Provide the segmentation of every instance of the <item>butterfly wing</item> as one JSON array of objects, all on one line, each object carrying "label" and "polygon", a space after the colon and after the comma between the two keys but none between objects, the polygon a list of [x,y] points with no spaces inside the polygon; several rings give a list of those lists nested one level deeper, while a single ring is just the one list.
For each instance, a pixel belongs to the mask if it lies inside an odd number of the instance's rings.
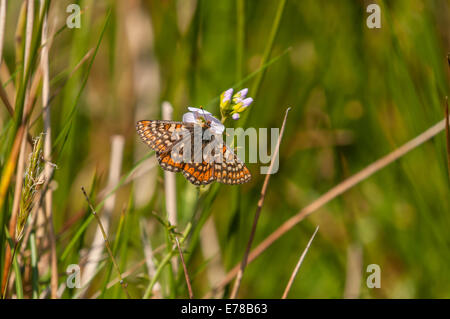
[{"label": "butterfly wing", "polygon": [[159,163],[160,166],[165,170],[173,172],[179,172],[183,170],[184,164],[183,162],[174,161],[172,157],[171,156],[171,152],[168,152],[164,153],[158,153],[157,155],[157,159]]},{"label": "butterfly wing", "polygon": [[[193,138],[194,124],[173,121],[153,120],[144,120],[137,123],[136,128],[138,133],[146,144],[155,151],[159,164],[163,169],[174,172],[182,172],[188,181],[195,185],[206,185],[215,180],[221,183],[230,185],[246,183],[251,179],[250,171],[231,149],[224,144],[220,144],[217,152],[221,152],[220,161],[215,161],[216,158],[213,151],[212,156],[202,159],[202,162],[195,162],[195,155],[197,151],[194,150]],[[187,162],[183,161],[183,149],[190,148],[191,152],[191,159]],[[203,142],[203,151],[207,142]],[[177,152],[171,150],[176,146]]]},{"label": "butterfly wing", "polygon": [[[182,160],[183,154],[183,148],[192,127],[189,123],[170,121],[156,120],[152,121],[148,120],[145,120],[137,122],[136,128],[143,141],[152,149],[156,152],[156,156],[160,166],[165,170],[176,172],[182,171],[184,164]],[[179,147],[179,152],[170,152],[175,146]]]},{"label": "butterfly wing", "polygon": [[183,174],[188,181],[197,186],[210,184],[214,179],[214,168],[213,164],[208,163],[204,161],[201,163],[185,163],[183,169]]},{"label": "butterfly wing", "polygon": [[186,124],[182,122],[169,121],[157,120],[143,120],[138,122],[137,123],[136,128],[138,133],[142,139],[148,146],[159,154],[168,152],[172,149],[174,145],[182,139],[184,132],[189,128]]},{"label": "butterfly wing", "polygon": [[245,183],[251,181],[251,174],[249,170],[246,166],[229,147],[223,144],[221,149],[222,155],[222,161],[214,163],[214,176],[217,181],[221,183],[226,184],[232,185]]}]

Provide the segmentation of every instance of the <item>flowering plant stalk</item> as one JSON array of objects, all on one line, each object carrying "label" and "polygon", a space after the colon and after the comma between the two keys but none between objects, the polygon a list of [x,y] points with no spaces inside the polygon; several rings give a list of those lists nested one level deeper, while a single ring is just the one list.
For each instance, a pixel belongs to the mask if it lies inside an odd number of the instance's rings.
[{"label": "flowering plant stalk", "polygon": [[29,162],[25,173],[20,202],[20,206],[16,226],[15,238],[18,242],[23,235],[23,231],[28,218],[33,206],[36,193],[44,182],[41,174],[43,169],[43,164],[41,160],[42,154],[43,140],[42,138],[43,134],[40,134],[34,141],[33,149],[30,155]]}]

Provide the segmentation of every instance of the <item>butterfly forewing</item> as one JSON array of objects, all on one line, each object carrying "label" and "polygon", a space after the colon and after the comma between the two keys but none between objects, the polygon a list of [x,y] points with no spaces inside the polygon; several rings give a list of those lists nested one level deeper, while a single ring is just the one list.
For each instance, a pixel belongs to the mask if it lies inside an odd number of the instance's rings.
[{"label": "butterfly forewing", "polygon": [[158,153],[162,153],[170,151],[175,144],[182,139],[184,130],[185,132],[189,127],[182,122],[168,121],[161,121],[157,120],[153,121],[144,120],[138,122],[136,126],[138,133],[147,145],[151,148]]}]

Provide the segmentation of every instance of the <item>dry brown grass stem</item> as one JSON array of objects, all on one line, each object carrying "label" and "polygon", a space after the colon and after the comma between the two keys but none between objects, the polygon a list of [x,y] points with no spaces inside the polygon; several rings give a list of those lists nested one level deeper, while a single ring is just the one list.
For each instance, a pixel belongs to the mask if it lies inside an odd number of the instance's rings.
[{"label": "dry brown grass stem", "polygon": [[[11,275],[11,267],[8,268],[8,273],[6,274],[6,278],[4,278],[4,289],[2,286],[2,299],[6,299],[8,294],[9,282]],[[9,264],[11,265],[13,262],[16,255],[20,240],[14,243],[13,252],[11,256],[10,257]],[[11,246],[8,245],[8,246],[11,250]],[[9,237],[11,238],[10,234]]]},{"label": "dry brown grass stem", "polygon": [[3,86],[3,84],[2,82],[0,86],[0,98],[5,106],[8,112],[11,116],[12,118],[14,115],[14,110],[10,102],[6,91]]},{"label": "dry brown grass stem", "polygon": [[1,65],[3,54],[3,48],[5,31],[6,13],[6,0],[1,0],[0,5],[0,63]]},{"label": "dry brown grass stem", "polygon": [[[445,129],[446,121],[450,120],[447,117],[417,136],[385,156],[379,159],[337,185],[302,209],[295,215],[286,221],[249,253],[248,262],[252,262],[282,236],[290,230],[307,216],[325,205],[348,190],[403,156],[432,138]],[[237,265],[228,272],[226,277],[210,292],[205,296],[206,298],[216,291],[221,290],[238,274],[240,267]]]},{"label": "dry brown grass stem", "polygon": [[[17,162],[13,164],[11,174],[12,174],[17,165],[16,176],[16,182],[14,191],[13,204],[9,226],[9,232],[12,238],[14,238],[18,211],[19,210],[20,198],[24,174],[25,162],[26,142],[28,134],[28,118],[35,100],[36,94],[37,94],[38,82],[33,81],[33,85],[27,82],[26,93],[24,103],[24,111],[22,117],[22,123],[16,134],[16,140],[20,132],[19,149],[18,155]],[[34,17],[34,1],[28,0],[27,5],[27,12],[26,29],[24,71],[27,68],[29,61]],[[2,292],[4,288],[11,264],[9,261],[11,256],[11,250],[9,246],[6,246],[5,263],[3,270]],[[39,68],[35,78],[35,79],[40,77],[41,73]],[[2,206],[1,199],[0,201],[0,207]],[[15,155],[13,152],[11,156]]]},{"label": "dry brown grass stem", "polygon": [[[5,39],[5,32],[6,12],[6,0],[1,0],[0,5],[0,66],[3,60],[3,43]],[[14,114],[14,110],[9,100],[5,90],[3,87],[3,82],[1,86],[0,84],[0,97],[9,113],[12,117]]]},{"label": "dry brown grass stem", "polygon": [[[165,197],[166,209],[168,217],[168,221],[169,221],[171,225],[177,225],[177,218],[176,195],[175,172],[164,171],[164,177],[165,185],[164,183],[165,191]],[[162,103],[162,112],[163,120],[172,120],[173,106],[167,101]]]},{"label": "dry brown grass stem", "polygon": [[189,294],[189,298],[192,299],[194,298],[190,279],[186,265],[184,259],[181,247],[177,237],[175,236],[174,236],[177,247],[179,252],[180,258],[182,264],[186,282],[187,284]]},{"label": "dry brown grass stem", "polygon": [[34,1],[32,0],[27,0],[27,7],[26,28],[25,50],[24,55],[24,67],[23,71],[25,77],[25,73],[29,65],[30,61],[30,49],[31,45],[33,28],[34,18]]},{"label": "dry brown grass stem", "polygon": [[[8,95],[3,85],[0,85],[0,98],[5,106],[8,112],[11,116],[12,117],[14,117],[14,110],[9,100]],[[33,139],[29,133],[27,133],[27,140],[29,145],[32,146],[33,144]],[[0,82],[1,84],[1,80]]]},{"label": "dry brown grass stem", "polygon": [[296,277],[298,272],[309,249],[313,240],[314,240],[316,234],[319,228],[319,226],[317,226],[307,245],[304,250],[299,259],[297,264],[293,271],[286,287],[282,296],[282,299],[286,299],[289,292]]},{"label": "dry brown grass stem", "polygon": [[[3,56],[3,48],[5,32],[6,12],[6,0],[1,0],[0,5],[0,65],[2,64]],[[3,83],[1,83],[0,88],[0,98],[3,102],[10,115],[13,116],[14,112],[13,108],[10,102],[9,101],[7,94],[3,86]]]},{"label": "dry brown grass stem", "polygon": [[257,225],[264,201],[269,182],[275,161],[275,159],[278,155],[281,142],[288,114],[290,107],[286,111],[280,133],[274,153],[272,155],[272,160],[261,191],[260,198],[258,202],[255,215],[254,220],[244,256],[242,260],[232,292],[230,296],[231,299],[236,299],[242,280],[245,269],[247,264],[250,251],[254,238],[256,231]]},{"label": "dry brown grass stem", "polygon": [[61,92],[68,82],[79,68],[85,63],[90,60],[92,53],[93,55],[94,50],[92,47],[81,59],[77,64],[71,71],[69,75],[67,76],[63,82],[58,88],[54,90],[53,94],[49,99],[48,104]]},{"label": "dry brown grass stem", "polygon": [[[41,50],[42,86],[42,99],[45,140],[44,141],[44,155],[45,163],[44,172],[46,179],[49,179],[54,168],[51,163],[51,152],[52,148],[51,143],[51,122],[49,104],[50,89],[49,70],[49,52],[51,41],[47,43],[48,35],[48,18],[47,13],[45,13],[43,22],[41,40],[42,49]],[[50,243],[51,253],[50,257],[51,261],[51,298],[54,299],[58,298],[58,271],[55,232],[53,222],[52,200],[53,196],[51,188],[45,193],[44,204],[46,218],[48,225],[48,235]],[[44,0],[40,0],[40,12],[44,9]]]},{"label": "dry brown grass stem", "polygon": [[[17,213],[19,209],[20,198],[23,180],[25,166],[26,148],[26,136],[28,133],[28,122],[25,120],[27,116],[24,111],[22,119],[25,129],[25,133],[21,140],[20,151],[17,163],[16,182],[14,192],[13,205],[10,222],[10,233],[14,238]],[[34,1],[30,0],[27,0],[27,11],[25,49],[24,70],[26,70],[29,63],[30,49],[32,37],[34,16]],[[30,97],[30,81],[26,85],[25,105],[27,106],[32,99]],[[30,109],[31,113],[32,104],[31,102]],[[35,92],[37,95],[37,87]]]},{"label": "dry brown grass stem", "polygon": [[445,100],[445,116],[446,120],[445,124],[446,138],[447,160],[448,170],[449,178],[450,180],[450,127],[449,114],[448,97],[446,97]]},{"label": "dry brown grass stem", "polygon": [[[177,225],[177,217],[176,194],[176,180],[175,173],[164,170],[164,183],[165,199],[165,203],[167,215],[168,220],[171,225]],[[162,114],[163,120],[172,120],[173,106],[168,102],[166,101],[162,103]],[[178,265],[176,255],[171,261],[172,267],[174,272],[178,272]]]},{"label": "dry brown grass stem", "polygon": [[343,295],[345,299],[357,299],[360,295],[360,290],[363,271],[363,257],[362,248],[359,243],[352,243],[347,249],[347,263],[346,272],[344,293]]},{"label": "dry brown grass stem", "polygon": [[[204,225],[200,231],[200,238],[201,250],[203,258],[208,261],[207,276],[210,287],[212,287],[214,283],[221,281],[225,278],[226,272],[224,268],[224,264],[222,258],[222,254],[215,223],[212,215],[206,221]],[[219,296],[214,295],[210,298],[215,298]]]},{"label": "dry brown grass stem", "polygon": [[117,272],[119,277],[119,281],[128,299],[130,299],[130,296],[127,288],[127,284],[124,280],[121,274],[120,269],[115,259],[111,249],[107,234],[100,218],[94,208],[83,186],[81,189],[92,212],[98,223],[100,229],[102,233],[106,248],[115,268]]}]

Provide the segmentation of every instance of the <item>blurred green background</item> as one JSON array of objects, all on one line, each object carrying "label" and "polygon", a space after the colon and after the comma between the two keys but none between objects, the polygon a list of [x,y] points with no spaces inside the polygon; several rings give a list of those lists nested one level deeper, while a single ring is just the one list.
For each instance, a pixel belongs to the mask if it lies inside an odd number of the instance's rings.
[{"label": "blurred green background", "polygon": [[[74,1],[52,1],[48,18],[50,30],[61,30],[54,38],[50,52],[51,95],[58,93],[51,102],[52,127],[54,136],[53,161],[58,167],[54,177],[53,215],[57,240],[58,266],[61,284],[65,281],[64,271],[69,264],[83,264],[83,256],[90,247],[97,224],[93,221],[66,253],[67,247],[90,214],[80,187],[92,190],[92,200],[97,203],[104,198],[110,162],[111,136],[120,134],[125,140],[121,176],[125,176],[149,151],[136,134],[135,121],[143,119],[161,119],[161,103],[168,100],[174,107],[173,119],[180,121],[188,106],[203,107],[219,116],[218,97],[225,89],[248,87],[255,101],[247,112],[248,120],[225,124],[248,127],[280,127],[287,107],[291,107],[280,151],[280,170],[271,178],[253,246],[262,241],[282,223],[335,185],[419,134],[442,119],[444,115],[443,101],[449,90],[447,55],[450,49],[450,1],[375,1],[381,6],[381,29],[369,29],[366,25],[368,1],[286,1],[269,56],[270,65],[261,69],[280,2],[266,0],[208,1],[204,0],[126,1],[77,1],[82,10],[81,29],[62,28],[68,15],[65,7]],[[450,298],[450,203],[445,134],[441,133],[318,210],[292,229],[247,267],[239,295],[243,298],[277,298],[281,296],[298,259],[317,225],[320,229],[304,261],[290,293],[289,298]],[[249,164],[253,180],[242,186],[212,186],[203,195],[179,173],[176,178],[178,230],[182,232],[190,220],[200,239],[189,237],[184,245],[195,296],[201,297],[234,266],[242,260],[265,175],[259,175],[259,164]],[[132,296],[142,297],[150,279],[146,266],[137,264],[144,259],[142,228],[147,229],[149,243],[154,249],[167,241],[167,230],[151,213],[166,217],[163,170],[154,166],[137,179],[117,190],[109,231],[113,245],[117,242],[116,257],[123,272],[139,266],[126,280]],[[9,1],[7,15],[4,60],[11,76],[17,69],[14,37],[21,1]],[[169,263],[160,277],[161,297],[188,297],[182,270],[173,275]],[[366,266],[377,263],[381,268],[381,289],[368,289]],[[106,283],[105,272],[100,271],[89,288],[88,296],[94,295]],[[42,131],[41,107],[36,107],[30,132],[33,137]],[[99,44],[99,50],[89,71],[89,60],[70,74],[87,52]],[[103,295],[113,298],[126,298],[118,284]],[[2,132],[7,129],[10,117],[2,106],[0,121]],[[40,292],[49,286],[49,273],[44,270],[40,275]],[[168,250],[164,249],[154,257],[157,266]],[[76,290],[65,289],[62,298],[74,297]],[[119,239],[117,232],[122,211],[124,223]],[[201,224],[202,217],[210,216],[213,223]],[[105,252],[103,268],[111,267]],[[31,288],[24,279],[25,297]],[[7,79],[2,72],[2,81],[8,91]],[[142,167],[156,162],[152,156]],[[85,77],[87,82],[77,101]],[[222,296],[229,297],[229,286]]]}]

